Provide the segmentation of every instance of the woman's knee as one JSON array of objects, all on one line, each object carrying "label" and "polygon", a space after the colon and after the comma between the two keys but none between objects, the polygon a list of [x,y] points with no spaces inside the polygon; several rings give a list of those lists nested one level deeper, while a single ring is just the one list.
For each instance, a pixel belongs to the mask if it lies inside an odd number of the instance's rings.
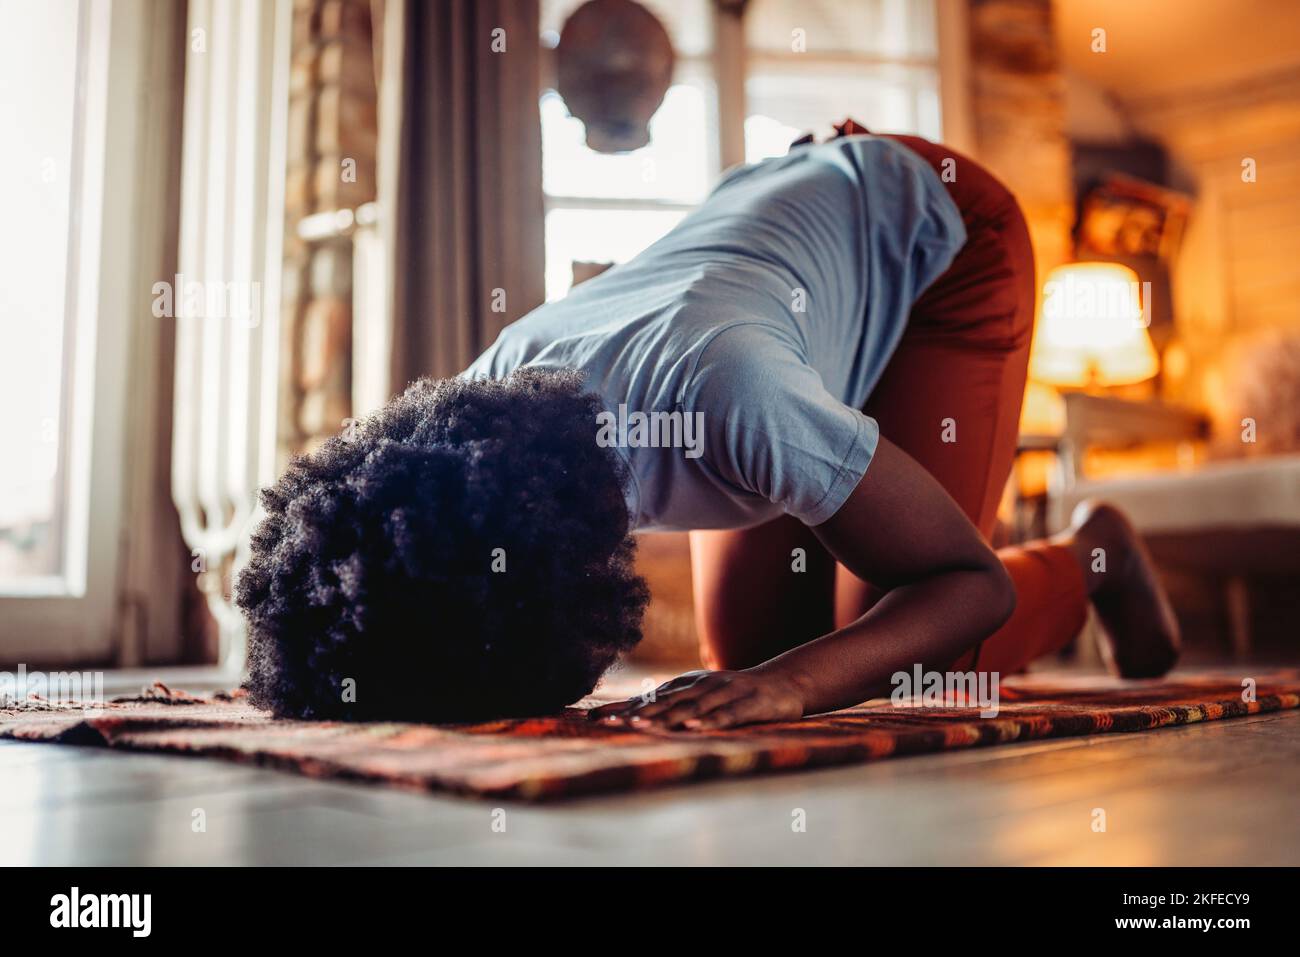
[{"label": "woman's knee", "polygon": [[811,533],[795,521],[782,519],[782,525],[730,532],[691,532],[691,554],[695,620],[702,660],[711,668],[735,669],[752,666],[833,629],[834,562]]}]

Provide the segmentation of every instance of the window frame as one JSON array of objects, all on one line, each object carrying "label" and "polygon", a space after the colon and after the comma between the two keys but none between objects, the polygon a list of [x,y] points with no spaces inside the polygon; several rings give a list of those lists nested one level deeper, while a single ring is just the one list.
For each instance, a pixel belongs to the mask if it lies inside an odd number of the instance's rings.
[{"label": "window frame", "polygon": [[121,438],[119,410],[124,400],[125,346],[112,318],[122,316],[121,283],[112,281],[129,266],[128,244],[104,242],[103,229],[111,214],[116,192],[104,190],[122,158],[109,125],[110,106],[122,91],[121,75],[114,77],[111,46],[112,20],[117,4],[79,1],[77,19],[77,76],[74,89],[68,270],[65,279],[63,358],[59,428],[60,570],[54,575],[5,584],[0,609],[6,625],[0,652],[6,660],[44,662],[103,659],[110,655],[118,559],[114,545],[121,511],[122,468],[112,451]]},{"label": "window frame", "polygon": [[[920,119],[917,108],[920,92],[925,86],[917,80],[923,72],[932,75],[942,139],[950,143],[949,98],[954,92],[954,77],[961,76],[960,70],[947,79],[949,58],[956,60],[954,25],[964,33],[965,26],[963,0],[934,0],[934,52],[925,54],[810,50],[798,53],[766,49],[753,50],[746,47],[744,53],[746,86],[755,72],[778,77],[785,73],[803,75],[820,70],[832,75],[858,69],[868,73],[894,69],[901,75],[899,80],[888,80],[906,89],[915,126]],[[744,125],[752,111],[746,95],[744,115],[739,118],[741,142],[744,142]],[[853,117],[871,127],[871,117]],[[881,127],[882,132],[913,132]],[[741,31],[740,42],[748,43],[746,35]],[[961,117],[954,117],[955,126]],[[827,131],[817,131],[819,136]]]},{"label": "window frame", "polygon": [[[0,648],[2,661],[38,666],[131,663],[179,650],[181,638],[174,627],[180,594],[151,575],[160,562],[174,562],[165,547],[176,544],[175,527],[167,523],[168,501],[156,495],[154,468],[166,439],[159,439],[156,415],[164,399],[160,372],[166,332],[150,312],[151,286],[169,261],[165,250],[175,222],[166,180],[178,155],[173,112],[168,109],[166,87],[183,55],[176,47],[175,27],[184,23],[184,11],[159,11],[120,0],[79,0],[71,195],[72,222],[66,288],[59,478],[64,487],[61,572],[25,587],[6,587],[0,598],[0,616],[5,622]],[[150,622],[165,646],[145,647]]]}]

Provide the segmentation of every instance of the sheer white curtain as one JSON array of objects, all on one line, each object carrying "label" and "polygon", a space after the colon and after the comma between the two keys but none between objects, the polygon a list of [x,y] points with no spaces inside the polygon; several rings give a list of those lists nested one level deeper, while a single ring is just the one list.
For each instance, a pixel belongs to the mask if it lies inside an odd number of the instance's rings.
[{"label": "sheer white curtain", "polygon": [[229,601],[229,589],[257,514],[257,489],[274,480],[285,147],[292,0],[190,0],[184,117],[179,268],[173,293],[176,306],[176,341],[172,489],[184,536],[221,633],[220,663],[232,671],[242,670],[244,655],[243,623]]}]

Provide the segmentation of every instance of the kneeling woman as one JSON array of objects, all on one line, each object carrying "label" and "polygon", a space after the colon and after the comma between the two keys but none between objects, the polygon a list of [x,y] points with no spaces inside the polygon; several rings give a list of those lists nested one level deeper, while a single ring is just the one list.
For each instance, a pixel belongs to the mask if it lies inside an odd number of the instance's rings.
[{"label": "kneeling woman", "polygon": [[[263,498],[268,512],[237,594],[251,627],[250,697],[280,715],[360,719],[467,720],[550,711],[579,699],[638,637],[646,589],[631,569],[631,529],[689,529],[704,670],[681,676],[652,696],[599,708],[593,716],[673,728],[720,728],[831,711],[891,691],[890,676],[913,669],[1014,671],[1066,644],[1081,628],[1090,601],[1100,615],[1114,668],[1127,677],[1163,675],[1177,658],[1177,626],[1139,542],[1121,514],[1105,506],[1082,509],[1071,531],[1053,540],[994,553],[987,543],[1012,462],[1033,322],[1034,268],[1024,221],[1012,196],[975,162],[922,139],[865,135],[849,122],[836,139],[730,172],[701,208],[643,253],[515,322],[460,378],[416,383],[357,430],[296,463]],[[609,419],[631,411],[700,425],[691,442],[610,441]],[[1106,554],[1105,571],[1092,572],[1095,549]]]}]

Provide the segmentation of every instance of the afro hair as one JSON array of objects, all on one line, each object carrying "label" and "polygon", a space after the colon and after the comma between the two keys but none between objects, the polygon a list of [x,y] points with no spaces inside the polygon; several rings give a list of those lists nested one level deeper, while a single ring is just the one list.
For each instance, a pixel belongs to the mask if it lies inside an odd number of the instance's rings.
[{"label": "afro hair", "polygon": [[589,693],[609,666],[638,642],[648,591],[633,569],[634,546],[623,491],[627,471],[617,454],[595,442],[599,399],[582,391],[580,374],[523,369],[502,380],[420,380],[367,420],[295,462],[261,498],[267,515],[252,537],[251,560],[238,579],[235,597],[251,628],[247,687],[252,704],[284,718],[353,720],[470,721],[553,712]]}]

